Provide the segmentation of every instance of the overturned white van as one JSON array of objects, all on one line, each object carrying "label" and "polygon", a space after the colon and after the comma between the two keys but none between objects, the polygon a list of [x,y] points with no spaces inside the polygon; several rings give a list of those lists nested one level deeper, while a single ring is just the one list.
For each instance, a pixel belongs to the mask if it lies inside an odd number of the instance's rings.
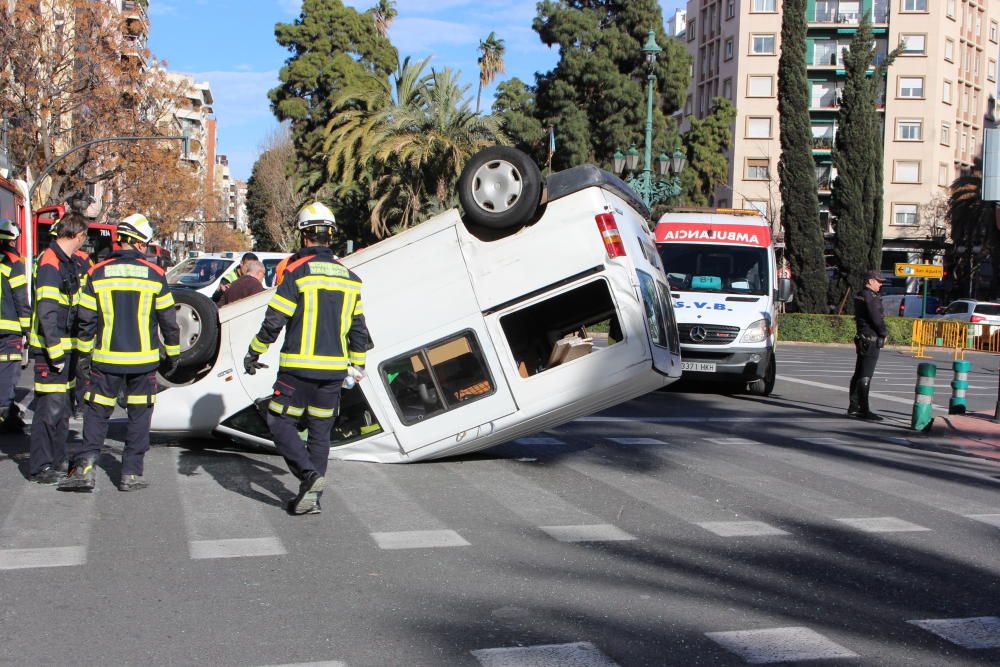
[{"label": "overturned white van", "polygon": [[[681,376],[680,346],[666,278],[645,218],[646,208],[621,180],[592,166],[579,167],[549,176],[541,195],[541,178],[533,162],[515,149],[494,148],[474,157],[459,180],[466,220],[454,208],[400,234],[344,258],[341,262],[361,277],[367,322],[373,341],[363,379],[353,389],[345,390],[332,444],[331,457],[380,462],[406,462],[468,453],[549,428],[642,395]],[[271,394],[280,343],[260,359],[269,366],[252,377],[243,373],[241,360],[260,325],[271,291],[220,308],[216,349],[211,358],[180,370],[173,385],[161,392],[153,418],[153,431],[187,435],[211,435],[267,446],[272,442],[257,403]]]}]

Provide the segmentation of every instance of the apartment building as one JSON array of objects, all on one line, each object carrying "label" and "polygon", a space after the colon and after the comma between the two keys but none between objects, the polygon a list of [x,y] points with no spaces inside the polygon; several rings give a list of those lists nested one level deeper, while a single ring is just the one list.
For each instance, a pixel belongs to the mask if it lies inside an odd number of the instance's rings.
[{"label": "apartment building", "polygon": [[[830,235],[829,199],[835,174],[831,153],[836,132],[836,116],[845,77],[843,56],[864,13],[871,16],[879,63],[890,49],[902,44],[903,50],[889,70],[880,106],[884,119],[884,267],[898,261],[914,261],[942,251],[946,229],[944,214],[949,185],[981,155],[985,127],[991,126],[996,97],[1000,0],[808,0],[806,64],[809,78],[813,152],[825,231]],[[728,97],[737,107],[728,183],[716,193],[714,205],[757,208],[771,220],[780,239],[777,164],[780,155],[777,79],[781,32],[781,2],[777,0],[693,0],[687,4],[687,27],[683,37],[694,60],[692,82],[683,115],[701,117],[710,113],[713,96]]]}]

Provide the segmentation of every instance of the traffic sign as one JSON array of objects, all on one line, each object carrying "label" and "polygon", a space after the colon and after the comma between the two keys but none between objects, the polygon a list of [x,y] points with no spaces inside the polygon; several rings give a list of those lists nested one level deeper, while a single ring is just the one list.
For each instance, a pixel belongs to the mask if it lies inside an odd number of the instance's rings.
[{"label": "traffic sign", "polygon": [[944,271],[943,266],[931,264],[919,264],[895,263],[895,275],[901,277],[940,279],[944,277]]}]

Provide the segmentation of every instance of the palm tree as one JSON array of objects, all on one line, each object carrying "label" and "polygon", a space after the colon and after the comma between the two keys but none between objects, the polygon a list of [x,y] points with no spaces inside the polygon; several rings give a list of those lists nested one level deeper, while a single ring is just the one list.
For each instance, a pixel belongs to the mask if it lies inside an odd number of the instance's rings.
[{"label": "palm tree", "polygon": [[504,57],[505,49],[504,40],[496,37],[495,32],[491,32],[485,40],[480,40],[479,48],[480,56],[478,60],[480,71],[479,86],[477,94],[476,113],[480,113],[480,100],[483,87],[491,84],[498,74],[505,72]]},{"label": "palm tree", "polygon": [[378,0],[377,4],[368,11],[372,14],[375,24],[376,29],[383,38],[387,38],[389,28],[393,20],[398,14],[395,0]]}]

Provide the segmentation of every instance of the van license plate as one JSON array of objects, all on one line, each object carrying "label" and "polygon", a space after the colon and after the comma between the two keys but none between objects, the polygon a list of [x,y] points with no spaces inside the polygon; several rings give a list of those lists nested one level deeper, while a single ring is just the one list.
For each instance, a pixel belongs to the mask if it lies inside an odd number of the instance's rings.
[{"label": "van license plate", "polygon": [[682,371],[712,372],[716,372],[716,364],[711,362],[682,362]]}]

